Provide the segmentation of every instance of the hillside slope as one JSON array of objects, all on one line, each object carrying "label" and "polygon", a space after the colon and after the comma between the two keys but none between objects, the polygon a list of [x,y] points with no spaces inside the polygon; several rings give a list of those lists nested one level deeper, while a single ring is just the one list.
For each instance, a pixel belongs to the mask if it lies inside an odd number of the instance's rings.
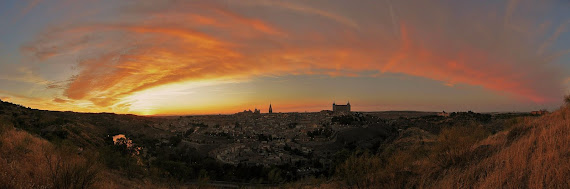
[{"label": "hillside slope", "polygon": [[[536,119],[530,118],[525,118],[517,125],[508,131],[501,132],[482,141],[473,146],[468,153],[472,163],[465,167],[452,167],[444,171],[444,176],[432,183],[426,182],[429,187],[439,188],[443,186],[451,188],[495,188],[499,187],[510,188],[570,188],[570,107],[564,107],[553,113]],[[485,152],[477,152],[481,149],[486,149]]]},{"label": "hillside slope", "polygon": [[0,188],[85,188],[93,186],[97,180],[96,176],[99,171],[98,165],[86,156],[78,155],[78,149],[63,147],[57,147],[53,145],[48,141],[32,135],[24,131],[18,130],[4,123],[0,123],[0,171]]},{"label": "hillside slope", "polygon": [[539,117],[533,116],[514,118],[504,122],[503,130],[494,134],[488,131],[485,126],[476,124],[455,125],[444,129],[436,135],[431,134],[419,128],[412,127],[400,132],[400,136],[393,142],[381,147],[376,155],[365,151],[355,153],[336,169],[335,179],[317,185],[321,188],[570,188],[570,106],[562,108],[551,114]]},{"label": "hillside slope", "polygon": [[108,169],[95,158],[99,155],[90,150],[82,150],[70,145],[55,145],[49,141],[23,130],[15,128],[4,121],[0,120],[0,188],[113,188],[169,188],[169,185],[162,184],[150,179],[131,178],[118,171]]}]

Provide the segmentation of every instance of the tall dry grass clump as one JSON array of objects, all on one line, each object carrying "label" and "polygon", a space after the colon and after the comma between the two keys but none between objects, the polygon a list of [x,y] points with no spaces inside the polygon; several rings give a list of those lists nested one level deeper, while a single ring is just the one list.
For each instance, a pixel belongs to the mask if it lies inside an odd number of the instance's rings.
[{"label": "tall dry grass clump", "polygon": [[0,188],[90,188],[95,182],[99,171],[94,161],[85,158],[72,149],[67,149],[57,148],[47,141],[41,138],[35,137],[24,131],[17,130],[10,126],[0,123]]},{"label": "tall dry grass clump", "polygon": [[378,175],[378,170],[382,168],[380,160],[367,152],[364,152],[363,154],[356,156],[352,156],[348,158],[345,162],[338,167],[336,171],[338,177],[342,178],[345,182],[343,187],[355,186],[358,188],[368,188],[373,186],[377,181]]},{"label": "tall dry grass clump", "polygon": [[[473,162],[464,167],[454,167],[442,171],[443,176],[433,182],[426,179],[425,186],[432,188],[570,188],[570,106],[566,106],[551,114],[536,118],[526,118],[518,125],[509,130],[490,137],[474,145],[466,156]],[[476,156],[477,149],[486,148],[487,156]],[[477,161],[476,157],[482,157]]]},{"label": "tall dry grass clump", "polygon": [[47,141],[38,139],[33,137],[27,133],[22,131],[17,131],[5,125],[2,125],[2,133],[0,133],[0,188],[46,188],[51,186],[49,181],[48,166],[44,158],[48,152],[46,149],[50,146]]}]

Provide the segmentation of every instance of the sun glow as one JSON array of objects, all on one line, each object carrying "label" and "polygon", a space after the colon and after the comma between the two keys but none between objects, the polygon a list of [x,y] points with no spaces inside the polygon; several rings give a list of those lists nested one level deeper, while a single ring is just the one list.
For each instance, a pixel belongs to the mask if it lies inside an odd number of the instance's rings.
[{"label": "sun glow", "polygon": [[[177,112],[177,109],[193,109],[202,106],[214,106],[217,104],[207,103],[203,102],[215,102],[221,100],[212,98],[213,94],[216,90],[207,90],[204,88],[213,87],[220,87],[224,84],[230,81],[214,80],[204,80],[200,81],[191,81],[165,85],[137,92],[121,100],[120,104],[131,104],[128,108],[128,112],[141,115],[147,115],[164,114],[168,112]],[[175,101],[172,99],[178,99]]]}]

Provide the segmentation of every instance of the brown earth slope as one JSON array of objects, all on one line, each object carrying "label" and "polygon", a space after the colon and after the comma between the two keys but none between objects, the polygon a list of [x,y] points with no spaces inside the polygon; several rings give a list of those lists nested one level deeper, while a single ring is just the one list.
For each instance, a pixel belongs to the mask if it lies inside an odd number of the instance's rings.
[{"label": "brown earth slope", "polygon": [[[517,125],[508,131],[501,132],[482,141],[473,146],[468,153],[478,155],[471,155],[472,163],[465,167],[454,167],[444,171],[444,176],[433,183],[428,182],[426,186],[437,188],[496,188],[500,187],[509,188],[570,188],[570,107],[564,107],[554,113],[537,118],[525,118]],[[476,152],[482,148],[489,149],[484,152]]]},{"label": "brown earth slope", "polygon": [[459,125],[443,129],[437,136],[428,133],[418,128],[412,128],[402,131],[398,139],[387,145],[376,154],[360,153],[354,154],[336,170],[335,179],[318,184],[305,186],[309,188],[317,187],[322,188],[570,188],[570,105],[559,109],[551,114],[538,117],[534,116],[522,117],[512,119],[503,126],[504,130],[492,135],[479,125]]}]

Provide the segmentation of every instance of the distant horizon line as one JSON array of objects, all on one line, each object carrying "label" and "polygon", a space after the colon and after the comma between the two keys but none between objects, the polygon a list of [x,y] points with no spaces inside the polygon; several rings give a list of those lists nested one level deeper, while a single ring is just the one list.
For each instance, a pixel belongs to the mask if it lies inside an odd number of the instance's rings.
[{"label": "distant horizon line", "polygon": [[[9,101],[5,101],[0,99],[0,102],[8,103],[20,106],[25,108],[42,111],[63,112],[83,113],[90,114],[107,114],[128,115],[132,115],[146,117],[165,117],[188,116],[198,116],[221,115],[232,115],[236,114],[241,113],[248,110],[234,112],[236,113],[222,113],[190,114],[159,114],[145,115],[133,113],[127,113],[105,112],[87,112],[67,110],[52,110],[38,109],[14,103]],[[431,111],[415,110],[411,110],[407,109],[405,110],[383,110],[361,111],[350,111],[353,112],[369,113],[382,112],[417,112],[438,113],[446,110],[441,111],[437,111],[429,110]],[[531,111],[483,111],[479,112],[471,110],[465,111],[450,111],[447,113],[460,112],[468,112],[470,111],[480,113],[520,113],[533,112]],[[332,110],[328,110],[324,109],[319,111],[298,111],[278,112],[268,113],[270,112],[262,113],[259,114],[276,114],[299,113],[318,113],[324,111],[334,111]]]},{"label": "distant horizon line", "polygon": [[[141,115],[139,116],[150,117],[166,117],[187,116],[204,116],[225,115],[234,115],[243,112],[238,112],[234,113],[230,113],[198,114],[167,114],[145,115]],[[361,113],[368,113],[389,112],[413,112],[434,113],[439,113],[443,111],[432,111],[410,110],[378,110],[376,111],[352,111],[350,112]],[[293,112],[284,112],[262,113],[259,114],[280,114],[301,113],[319,113],[322,111],[331,111],[332,113],[332,110],[323,110],[319,111],[315,111]],[[533,111],[505,111],[485,112],[481,112],[473,111],[471,112],[478,113],[482,113],[486,114],[493,113],[529,113]],[[447,112],[446,110],[446,114],[447,113],[470,112],[468,111],[453,111]],[[127,115],[137,115],[135,114],[124,114]],[[105,112],[100,112],[103,113],[107,113]]]}]

